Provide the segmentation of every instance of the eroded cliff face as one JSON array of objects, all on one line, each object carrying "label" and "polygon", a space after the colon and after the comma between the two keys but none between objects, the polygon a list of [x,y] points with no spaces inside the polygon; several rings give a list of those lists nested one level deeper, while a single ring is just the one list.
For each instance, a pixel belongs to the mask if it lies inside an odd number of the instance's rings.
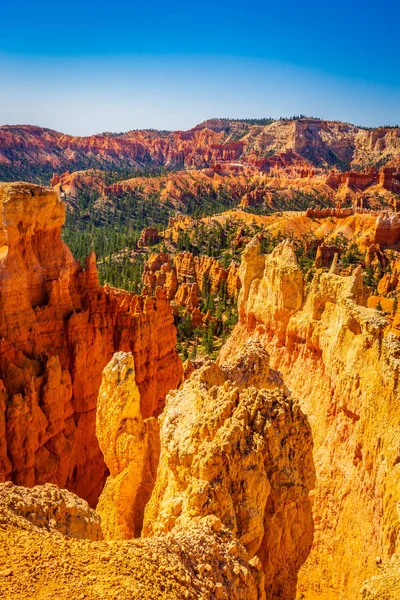
[{"label": "eroded cliff face", "polygon": [[142,279],[146,290],[153,294],[159,285],[164,289],[173,309],[176,314],[179,309],[183,309],[183,314],[190,315],[192,326],[197,327],[210,321],[211,316],[209,312],[202,313],[199,307],[202,294],[204,295],[206,286],[212,295],[218,294],[224,288],[227,298],[236,299],[240,286],[240,280],[238,274],[239,265],[233,260],[227,269],[223,268],[219,261],[212,257],[206,256],[195,256],[189,252],[183,252],[176,254],[173,258],[167,252],[152,253],[144,267]]},{"label": "eroded cliff face", "polygon": [[398,433],[400,422],[398,387],[400,360],[400,342],[381,312],[366,307],[366,293],[363,287],[361,270],[357,269],[350,277],[336,275],[334,263],[330,273],[317,273],[309,289],[305,289],[294,251],[289,242],[281,244],[268,257],[262,256],[256,239],[244,251],[240,273],[242,287],[239,297],[239,321],[219,358],[222,363],[227,356],[234,356],[239,346],[249,339],[258,340],[270,353],[272,367],[280,369],[311,423],[315,448],[314,452],[317,480],[313,501],[315,536],[310,556],[300,573],[298,589],[303,598],[357,598],[363,581],[377,572],[376,556],[386,560],[394,555],[398,547],[399,524],[398,505],[400,494],[398,471],[399,459]]},{"label": "eroded cliff face", "polygon": [[[329,168],[337,164],[341,169],[346,165],[369,168],[378,162],[389,166],[400,157],[400,129],[380,127],[372,130],[364,130],[349,124],[308,118],[293,120],[283,120],[264,125],[254,125],[226,120],[209,120],[187,131],[166,132],[151,130],[139,130],[118,134],[109,134],[75,137],[35,126],[0,126],[0,171],[4,178],[29,179],[33,176],[51,176],[55,171],[58,175],[53,180],[54,185],[65,184],[74,198],[85,175],[69,178],[69,172],[85,169],[134,170],[138,168],[164,166],[174,169],[202,169],[211,167],[218,174],[239,174],[251,167],[273,174],[305,177],[314,175],[316,168]],[[167,195],[170,191],[171,199],[179,204],[181,199],[181,184],[172,177],[164,190]],[[124,189],[137,187],[133,179],[111,185],[106,193],[118,194]],[[95,173],[89,176],[95,186],[103,187]],[[257,194],[252,195],[251,202],[258,202]],[[233,189],[241,187],[234,183]],[[258,191],[263,195],[261,186]]]},{"label": "eroded cliff face", "polygon": [[167,391],[177,386],[182,374],[181,362],[175,351],[175,332],[172,315],[164,292],[159,291],[155,297],[138,297],[121,291],[99,286],[94,255],[89,256],[83,271],[59,236],[65,211],[56,193],[52,190],[29,184],[0,184],[0,201],[2,212],[0,238],[0,476],[26,486],[48,482],[70,489],[94,505],[103,486],[106,474],[106,467],[95,436],[95,412],[102,371],[117,349],[131,351],[134,357],[136,382],[139,387],[143,414],[148,417],[161,411]]},{"label": "eroded cliff face", "polygon": [[311,456],[312,442],[308,423],[298,406],[289,396],[278,373],[269,369],[268,354],[255,344],[246,346],[238,359],[220,366],[210,363],[195,372],[180,390],[170,394],[161,421],[161,454],[155,489],[145,512],[143,536],[171,531],[203,516],[212,515],[217,518],[218,526],[229,529],[246,550],[251,561],[260,561],[265,577],[266,598],[294,599],[298,568],[307,557],[312,542],[313,526],[308,492],[314,485],[314,470]]},{"label": "eroded cliff face", "polygon": [[27,490],[7,482],[6,487],[0,484],[0,563],[1,597],[44,600],[53,597],[59,599],[83,598],[113,600],[117,598],[124,600],[140,599],[157,600],[164,598],[171,600],[266,600],[264,588],[264,576],[258,565],[250,564],[245,550],[226,529],[217,531],[212,518],[205,518],[185,528],[178,528],[172,533],[148,539],[121,541],[102,541],[98,515],[83,501],[71,493],[46,485]]},{"label": "eroded cliff face", "polygon": [[[242,554],[247,563],[247,598],[293,599],[295,595],[298,569],[307,557],[313,539],[313,525],[309,492],[314,484],[311,431],[306,418],[288,392],[279,373],[270,369],[268,353],[255,343],[245,344],[240,355],[220,366],[210,361],[192,375],[179,390],[170,393],[158,424],[153,418],[143,419],[140,410],[139,390],[135,384],[132,357],[129,353],[117,353],[105,370],[99,398],[97,429],[100,444],[111,473],[98,505],[106,538],[127,539],[139,534],[144,538],[180,535],[206,523],[216,535],[228,535],[228,552],[235,556]],[[242,597],[245,587],[234,592],[235,576],[226,564],[225,579],[219,580],[222,598]],[[262,581],[254,577],[254,572],[262,573]],[[156,473],[153,465],[160,458]]]}]

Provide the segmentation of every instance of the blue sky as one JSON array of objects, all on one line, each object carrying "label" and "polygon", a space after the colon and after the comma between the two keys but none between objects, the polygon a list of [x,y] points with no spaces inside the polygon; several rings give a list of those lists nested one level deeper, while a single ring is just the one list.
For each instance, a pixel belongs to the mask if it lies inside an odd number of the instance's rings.
[{"label": "blue sky", "polygon": [[0,0],[3,25],[0,44],[0,124],[31,123],[81,135],[104,131],[120,131],[143,127],[186,129],[207,118],[215,116],[239,117],[286,116],[301,113],[373,126],[400,123],[400,79],[398,29],[400,10],[398,2],[385,0],[378,3],[339,0],[331,4],[305,0],[301,2],[235,1],[152,0],[76,1],[64,2]]}]

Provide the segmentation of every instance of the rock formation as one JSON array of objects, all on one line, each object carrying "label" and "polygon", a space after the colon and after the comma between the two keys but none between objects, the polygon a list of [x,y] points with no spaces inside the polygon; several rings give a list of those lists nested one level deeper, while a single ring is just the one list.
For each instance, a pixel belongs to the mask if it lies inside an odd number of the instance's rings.
[{"label": "rock formation", "polygon": [[382,214],[377,217],[375,238],[374,242],[384,247],[394,247],[398,248],[400,243],[400,221],[397,214]]},{"label": "rock formation", "polygon": [[159,428],[157,419],[153,417],[142,418],[140,391],[136,381],[133,354],[118,352],[104,370],[98,400],[96,422],[96,432],[99,445],[110,473],[99,500],[97,511],[101,516],[103,532],[108,539],[127,539],[140,536],[142,527],[144,510],[154,486],[159,457]]},{"label": "rock formation", "polygon": [[159,285],[164,289],[167,297],[175,311],[179,307],[183,309],[186,314],[190,314],[193,327],[198,327],[202,322],[207,320],[207,316],[202,313],[199,308],[200,300],[200,292],[204,292],[205,285],[209,286],[210,293],[216,295],[225,284],[227,297],[233,299],[237,297],[240,286],[240,280],[238,276],[238,264],[232,261],[228,268],[224,269],[217,259],[207,256],[194,256],[189,252],[182,252],[175,255],[172,260],[170,255],[164,252],[152,254],[145,265],[142,278],[146,290],[150,293],[154,293]]},{"label": "rock formation", "polygon": [[398,556],[393,556],[390,561],[382,561],[381,557],[376,557],[375,561],[377,565],[377,574],[365,581],[361,589],[361,598],[364,600],[397,600],[400,596],[400,562]]},{"label": "rock formation", "polygon": [[142,277],[144,286],[151,292],[154,292],[159,285],[165,289],[169,301],[173,301],[178,288],[178,283],[175,269],[173,267],[171,257],[168,253],[160,252],[151,254],[145,265]]},{"label": "rock formation", "polygon": [[143,248],[154,244],[158,242],[159,241],[159,237],[158,230],[154,227],[148,227],[141,232],[141,235],[138,241],[138,248]]},{"label": "rock formation", "polygon": [[136,382],[140,390],[143,415],[147,417],[160,412],[167,392],[178,384],[182,375],[181,362],[175,351],[176,335],[171,312],[165,294],[160,290],[155,297],[139,297],[98,284],[94,254],[89,256],[83,271],[59,236],[66,212],[55,192],[35,185],[17,183],[0,185],[0,201],[2,212],[0,234],[0,476],[28,486],[48,482],[70,489],[94,505],[104,484],[106,469],[95,435],[95,411],[102,370],[117,350],[131,351],[134,357]]},{"label": "rock formation", "polygon": [[227,291],[228,297],[236,298],[241,284],[237,275],[238,267],[236,263],[232,262],[228,268],[224,269],[218,260],[212,257],[204,255],[198,256],[194,256],[189,252],[184,252],[177,254],[174,258],[174,263],[176,267],[177,278],[178,282],[187,281],[195,281],[201,292],[203,292],[205,278],[209,282],[211,294],[218,293],[223,282],[227,281]]},{"label": "rock formation", "polygon": [[73,494],[54,485],[50,484],[34,487],[30,489],[14,485],[10,482],[0,484],[0,527],[18,524],[22,528],[39,533],[43,530],[54,534],[58,533],[69,538],[91,540],[95,541],[103,539],[99,516],[94,510],[90,509],[87,503]]},{"label": "rock formation", "polygon": [[[219,120],[217,127],[213,121],[207,121],[188,131],[162,132],[143,130],[118,134],[96,135],[85,137],[75,137],[33,126],[0,126],[0,167],[15,178],[20,179],[32,173],[75,171],[89,168],[130,169],[137,167],[162,165],[171,168],[204,168],[219,166],[220,171],[228,168],[229,172],[254,166],[269,171],[280,170],[298,163],[299,174],[304,176],[313,175],[314,168],[322,166],[330,168],[335,165],[355,165],[363,167],[380,162],[388,162],[399,157],[400,141],[400,128],[379,128],[368,130],[344,123],[302,118],[303,119],[277,121],[261,126]],[[393,174],[385,173],[386,186],[393,178]],[[355,173],[353,178],[361,177]]]},{"label": "rock formation", "polygon": [[178,527],[173,533],[150,539],[123,541],[94,541],[69,538],[62,534],[64,520],[96,519],[91,510],[82,506],[82,501],[72,494],[61,492],[68,500],[65,514],[52,516],[49,522],[36,526],[36,515],[41,513],[42,495],[47,499],[48,489],[46,485],[33,489],[34,498],[19,488],[10,492],[14,497],[24,493],[23,501],[31,512],[21,515],[7,508],[8,495],[4,503],[0,492],[0,595],[7,600],[13,598],[45,600],[50,596],[59,599],[131,599],[156,600],[163,598],[170,600],[265,600],[264,577],[258,562],[250,563],[245,550],[226,529],[217,530],[213,518],[206,518],[183,529]]},{"label": "rock formation", "polygon": [[233,355],[249,339],[258,340],[270,354],[272,367],[280,369],[310,420],[313,434],[317,484],[313,502],[313,512],[316,525],[314,543],[310,556],[299,575],[299,592],[306,598],[323,597],[344,599],[357,598],[363,580],[377,573],[376,556],[386,561],[397,552],[400,527],[397,504],[400,493],[397,469],[399,462],[398,435],[400,420],[397,385],[400,365],[400,342],[381,312],[366,307],[367,294],[363,286],[361,269],[357,269],[348,277],[337,276],[334,265],[330,273],[316,274],[307,294],[293,248],[289,242],[281,244],[267,257],[260,255],[259,242],[255,240],[245,249],[239,273],[242,283],[239,299],[239,322],[221,353],[220,362]]},{"label": "rock formation", "polygon": [[[101,539],[98,516],[80,499],[51,485],[39,486],[30,490],[17,487],[10,482],[0,485],[0,574],[4,597],[33,597],[44,600],[50,591],[58,597],[149,598],[224,600],[287,600],[294,599],[298,569],[307,557],[314,535],[309,492],[314,484],[311,430],[306,418],[288,392],[279,373],[270,369],[268,353],[257,343],[248,343],[239,355],[221,365],[209,362],[194,373],[181,389],[170,394],[159,424],[154,417],[144,418],[133,354],[118,351],[104,370],[97,411],[97,434],[110,474],[98,505],[103,530],[109,541],[88,541]],[[140,533],[143,508],[152,490],[151,498],[146,508],[142,539],[127,539]],[[157,476],[154,482],[159,451],[159,442],[161,447]],[[31,565],[26,578],[23,569],[26,564]]]},{"label": "rock formation", "polygon": [[209,362],[193,374],[180,390],[169,394],[166,407],[161,419],[161,453],[155,488],[145,511],[143,536],[172,532],[206,516],[213,517],[216,529],[227,528],[246,549],[249,558],[255,565],[259,560],[265,576],[266,598],[294,598],[298,568],[304,562],[312,542],[313,530],[308,492],[314,485],[314,471],[311,453],[312,443],[308,423],[297,404],[290,398],[279,374],[269,368],[268,354],[255,343],[243,348],[241,356],[220,366]]}]

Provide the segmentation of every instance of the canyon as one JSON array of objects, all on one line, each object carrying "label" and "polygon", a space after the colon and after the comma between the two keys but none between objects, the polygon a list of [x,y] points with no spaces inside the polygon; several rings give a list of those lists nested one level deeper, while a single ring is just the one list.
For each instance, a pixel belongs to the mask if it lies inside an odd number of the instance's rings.
[{"label": "canyon", "polygon": [[122,169],[136,165],[163,165],[174,168],[205,168],[218,162],[232,162],[239,161],[259,167],[274,165],[277,161],[268,157],[288,150],[316,165],[329,166],[339,164],[367,166],[382,159],[388,160],[398,157],[400,146],[399,128],[386,128],[366,129],[345,123],[302,118],[276,121],[266,125],[257,125],[220,119],[212,119],[200,124],[188,131],[168,131],[142,130],[114,134],[106,133],[85,137],[75,137],[47,129],[25,125],[0,127],[0,163],[5,172],[12,174],[15,170],[29,169],[31,173],[43,174],[51,172],[92,168],[113,168]]},{"label": "canyon", "polygon": [[[304,118],[260,125],[217,119],[207,121],[187,132],[138,131],[78,138],[30,126],[0,127],[0,176],[52,181],[50,187],[20,181],[0,183],[0,598],[177,598],[220,600],[396,600],[400,590],[399,443],[398,381],[400,365],[400,271],[399,244],[400,140],[398,128],[364,129],[346,124]],[[111,285],[111,267],[116,273],[139,265],[135,293]],[[69,233],[80,243],[79,262],[61,238],[66,219]],[[94,255],[93,229],[104,254]]]}]

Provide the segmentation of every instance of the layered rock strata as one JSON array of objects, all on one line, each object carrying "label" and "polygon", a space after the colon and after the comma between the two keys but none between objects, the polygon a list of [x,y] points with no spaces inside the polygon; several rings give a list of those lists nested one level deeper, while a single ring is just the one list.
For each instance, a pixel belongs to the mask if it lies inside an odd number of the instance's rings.
[{"label": "layered rock strata", "polygon": [[141,165],[162,165],[174,168],[202,168],[218,164],[222,169],[227,163],[232,168],[240,166],[239,160],[246,165],[253,165],[269,170],[293,160],[293,155],[303,161],[310,161],[311,165],[326,166],[349,164],[365,166],[398,158],[400,145],[400,128],[379,128],[367,130],[348,124],[309,118],[293,120],[282,120],[263,125],[257,125],[220,119],[208,120],[188,131],[163,132],[145,130],[133,131],[122,134],[108,134],[79,137],[70,136],[52,130],[31,126],[0,126],[0,166],[20,179],[22,173],[39,172],[52,169],[59,172],[87,168],[131,169]]},{"label": "layered rock strata", "polygon": [[102,371],[117,349],[131,351],[134,357],[136,382],[139,387],[143,414],[148,417],[161,411],[167,391],[177,386],[182,374],[181,362],[175,351],[176,334],[170,307],[163,291],[159,290],[155,297],[139,297],[111,288],[99,287],[94,254],[89,256],[83,271],[59,236],[65,216],[65,209],[54,191],[30,184],[0,184],[1,223],[0,230],[0,477],[28,486],[48,482],[70,489],[94,505],[103,486],[106,474],[106,467],[95,436],[95,412]]}]

